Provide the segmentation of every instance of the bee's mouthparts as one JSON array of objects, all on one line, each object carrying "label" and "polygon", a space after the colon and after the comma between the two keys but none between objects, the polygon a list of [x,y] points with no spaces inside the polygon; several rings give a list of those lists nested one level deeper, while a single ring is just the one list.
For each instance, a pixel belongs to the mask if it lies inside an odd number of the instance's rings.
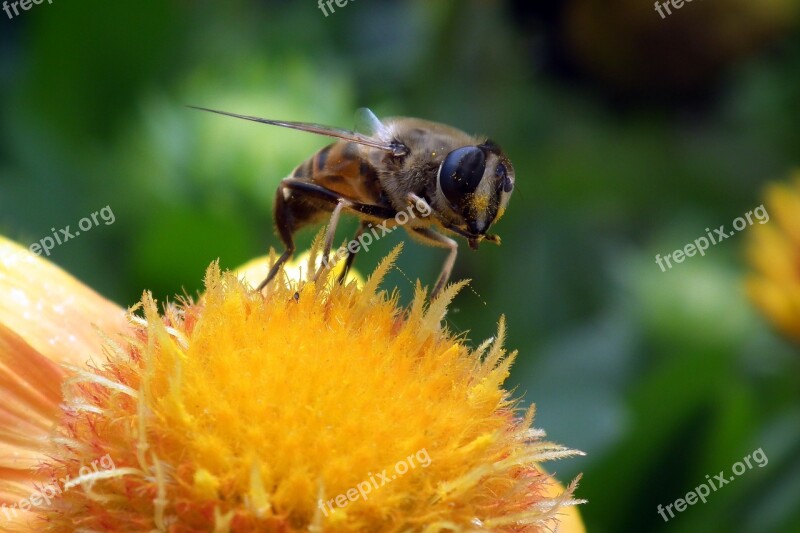
[{"label": "bee's mouthparts", "polygon": [[471,249],[477,250],[481,241],[486,240],[498,244],[500,243],[500,239],[497,235],[489,234],[471,233],[468,229],[459,227],[451,224],[444,227],[466,238]]}]

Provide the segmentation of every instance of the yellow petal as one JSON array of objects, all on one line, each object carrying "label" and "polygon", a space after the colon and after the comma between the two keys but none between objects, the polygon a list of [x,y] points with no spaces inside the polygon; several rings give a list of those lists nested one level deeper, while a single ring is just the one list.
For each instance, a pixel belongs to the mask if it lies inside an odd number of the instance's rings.
[{"label": "yellow petal", "polygon": [[769,223],[755,227],[750,231],[747,250],[747,256],[753,271],[745,281],[747,293],[751,300],[772,323],[784,333],[796,340],[800,340],[800,174],[794,180],[788,183],[771,184],[767,189],[765,207],[769,214]]},{"label": "yellow petal", "polygon": [[[560,533],[585,533],[586,529],[582,521],[578,506],[571,506],[562,507],[558,515],[559,522],[557,531]],[[551,482],[547,484],[543,496],[547,498],[556,498],[563,494],[565,490],[563,486],[543,468],[537,463],[537,469],[550,477]]]},{"label": "yellow petal", "polygon": [[386,258],[363,288],[333,283],[274,283],[264,296],[214,264],[207,271],[203,299],[167,306],[163,314],[149,295],[142,300],[143,318],[134,322],[135,331],[119,356],[70,385],[62,429],[66,443],[53,442],[54,477],[73,475],[100,455],[112,458],[116,469],[96,474],[90,493],[77,490],[62,495],[58,505],[41,511],[50,531],[68,530],[77,521],[88,531],[145,531],[173,525],[184,530],[251,531],[472,531],[482,523],[485,531],[536,531],[555,528],[563,518],[568,524],[560,531],[583,531],[579,519],[564,508],[575,504],[575,482],[564,490],[533,465],[580,453],[541,439],[544,433],[532,427],[534,409],[521,416],[511,392],[502,387],[515,355],[502,348],[503,322],[495,339],[473,351],[442,324],[445,302],[452,298],[460,285],[451,286],[432,304],[419,288],[409,309],[397,307],[398,294],[377,288],[398,253]]}]

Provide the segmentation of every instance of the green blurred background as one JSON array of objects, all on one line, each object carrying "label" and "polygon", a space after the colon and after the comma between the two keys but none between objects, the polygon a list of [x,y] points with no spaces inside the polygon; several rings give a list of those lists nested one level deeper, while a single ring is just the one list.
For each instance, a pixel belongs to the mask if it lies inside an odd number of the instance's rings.
[{"label": "green blurred background", "polygon": [[[204,270],[214,258],[231,269],[279,244],[272,228],[272,200],[278,181],[327,141],[321,138],[197,112],[183,106],[193,104],[268,117],[354,127],[354,109],[367,105],[379,115],[419,116],[490,135],[504,146],[515,164],[518,186],[506,217],[494,228],[504,242],[472,253],[463,243],[454,278],[475,280],[457,299],[448,320],[475,343],[493,334],[500,314],[508,316],[509,346],[521,351],[509,386],[538,406],[537,423],[556,441],[588,452],[586,457],[548,465],[563,481],[584,472],[578,495],[590,501],[581,510],[590,531],[800,531],[800,361],[796,347],[779,337],[748,303],[741,286],[747,267],[742,252],[748,230],[663,273],[653,260],[656,253],[664,255],[761,204],[764,183],[785,179],[800,162],[800,34],[795,0],[689,2],[663,21],[646,0],[567,0],[542,7],[522,1],[355,1],[326,18],[312,0],[263,2],[53,0],[9,19],[0,11],[0,232],[27,245],[108,205],[116,220],[52,250],[50,259],[122,305],[131,305],[149,288],[160,298],[199,291]],[[656,511],[759,447],[769,458],[768,466],[753,469],[665,524]],[[410,242],[386,286],[397,286],[408,299],[415,277],[432,284],[445,253]],[[404,237],[397,231],[355,262],[366,273]],[[300,249],[307,247],[315,231],[300,234]]]}]

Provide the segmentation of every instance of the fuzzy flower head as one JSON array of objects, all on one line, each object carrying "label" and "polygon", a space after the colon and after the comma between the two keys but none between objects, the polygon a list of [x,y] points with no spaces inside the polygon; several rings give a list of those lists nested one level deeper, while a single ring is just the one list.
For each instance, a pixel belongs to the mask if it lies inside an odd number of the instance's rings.
[{"label": "fuzzy flower head", "polygon": [[751,299],[762,312],[775,324],[778,329],[793,339],[800,342],[800,172],[797,172],[791,182],[771,184],[767,189],[765,206],[770,214],[771,223],[751,229],[748,256],[754,271],[747,279],[747,292]]},{"label": "fuzzy flower head", "polygon": [[[206,293],[198,300],[169,304],[161,311],[148,293],[128,317],[128,324],[102,332],[104,354],[84,357],[88,364],[43,354],[9,329],[0,329],[0,354],[3,366],[2,444],[7,453],[0,494],[5,505],[0,518],[20,531],[203,531],[226,532],[275,531],[531,531],[544,530],[583,531],[571,496],[574,484],[564,491],[537,463],[577,453],[543,440],[543,432],[531,428],[533,409],[521,413],[503,384],[515,355],[503,351],[503,321],[496,338],[473,351],[441,325],[448,304],[460,286],[455,284],[429,305],[420,286],[409,309],[399,309],[396,296],[377,289],[394,258],[392,254],[364,284],[337,285],[328,278],[272,284],[266,296],[254,292],[246,281],[213,265],[206,271]],[[21,407],[32,409],[37,419],[30,427],[22,425]],[[27,460],[9,465],[10,449]],[[33,363],[15,355],[23,352]]]}]

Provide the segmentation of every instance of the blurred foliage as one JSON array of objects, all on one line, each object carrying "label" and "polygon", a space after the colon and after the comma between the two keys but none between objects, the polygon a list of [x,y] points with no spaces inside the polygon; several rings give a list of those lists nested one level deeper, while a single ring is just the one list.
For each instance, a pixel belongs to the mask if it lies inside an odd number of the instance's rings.
[{"label": "blurred foliage", "polygon": [[[591,501],[581,509],[591,531],[800,531],[800,360],[797,347],[777,335],[752,309],[743,294],[742,234],[663,273],[653,261],[761,204],[764,183],[785,178],[800,164],[800,40],[793,1],[687,4],[663,22],[647,3],[570,1],[542,6],[496,1],[387,2],[359,0],[325,18],[313,2],[184,2],[83,0],[39,5],[0,25],[0,232],[27,245],[108,205],[117,218],[53,250],[51,259],[121,304],[131,304],[148,288],[161,299],[198,291],[205,267],[215,258],[230,269],[280,243],[272,232],[271,205],[277,182],[326,140],[186,109],[191,104],[262,116],[354,127],[354,109],[367,105],[380,115],[413,115],[492,135],[511,154],[519,183],[507,216],[496,227],[504,246],[485,245],[475,254],[463,246],[454,277],[475,280],[459,298],[448,320],[476,342],[493,334],[500,313],[508,317],[510,346],[521,350],[511,384],[538,406],[537,422],[555,441],[587,451],[587,457],[550,466],[563,479],[584,472],[579,495]],[[656,511],[761,446],[770,460],[665,524]],[[409,298],[414,278],[432,283],[444,258],[442,251],[409,244],[390,282]],[[398,231],[358,258],[357,269],[367,273],[402,237]],[[307,246],[315,231],[302,232],[299,248]]]}]

